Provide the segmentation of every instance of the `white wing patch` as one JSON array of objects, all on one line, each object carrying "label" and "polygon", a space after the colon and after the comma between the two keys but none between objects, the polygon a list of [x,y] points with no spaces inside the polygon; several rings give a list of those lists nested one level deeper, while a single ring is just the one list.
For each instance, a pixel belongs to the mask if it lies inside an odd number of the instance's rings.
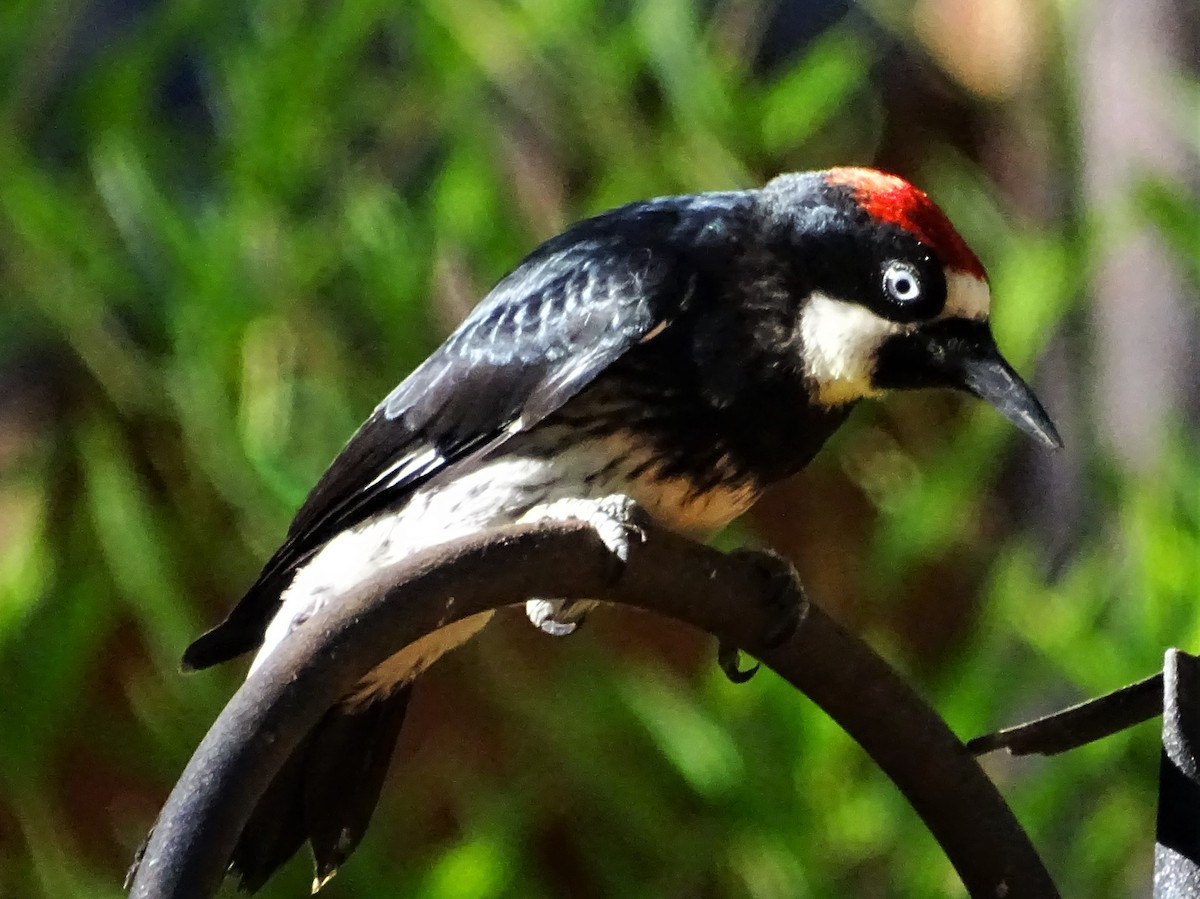
[{"label": "white wing patch", "polygon": [[436,467],[444,461],[444,456],[435,448],[430,448],[418,455],[402,457],[386,468],[368,484],[368,488],[373,487],[386,480],[388,481],[388,487],[392,487],[419,473]]}]

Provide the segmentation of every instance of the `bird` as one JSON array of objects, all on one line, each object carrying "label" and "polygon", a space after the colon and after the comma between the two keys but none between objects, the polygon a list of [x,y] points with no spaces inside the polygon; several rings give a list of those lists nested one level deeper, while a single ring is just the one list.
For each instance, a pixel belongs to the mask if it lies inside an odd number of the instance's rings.
[{"label": "bird", "polygon": [[[184,669],[202,669],[256,650],[252,671],[316,612],[382,567],[417,551],[532,516],[603,517],[609,497],[626,497],[658,523],[685,535],[708,536],[748,509],[765,489],[803,469],[859,402],[906,389],[948,388],[976,395],[1047,448],[1062,446],[1056,427],[1032,391],[1000,353],[989,327],[991,295],[986,269],[935,202],[906,179],[871,168],[841,167],[780,175],[759,188],[664,197],[627,204],[584,220],[538,246],[491,290],[453,333],[377,406],[310,491],[276,552],[226,619],[185,649]],[[314,891],[332,877],[361,841],[381,792],[413,683],[438,658],[477,634],[491,614],[468,617],[399,651],[364,678],[303,739],[262,797],[241,835],[229,867],[243,890],[254,892],[307,841],[315,861]],[[554,636],[575,631],[590,604],[518,596],[535,626]]]}]

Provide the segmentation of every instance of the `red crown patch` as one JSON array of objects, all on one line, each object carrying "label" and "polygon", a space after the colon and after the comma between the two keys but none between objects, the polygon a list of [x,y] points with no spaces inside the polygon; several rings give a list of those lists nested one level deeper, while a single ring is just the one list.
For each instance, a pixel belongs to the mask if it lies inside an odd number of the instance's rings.
[{"label": "red crown patch", "polygon": [[830,169],[825,179],[828,184],[849,186],[860,206],[874,219],[898,226],[936,252],[946,267],[966,273],[980,279],[986,279],[986,272],[982,264],[939,207],[922,191],[900,177],[869,168],[845,167]]}]

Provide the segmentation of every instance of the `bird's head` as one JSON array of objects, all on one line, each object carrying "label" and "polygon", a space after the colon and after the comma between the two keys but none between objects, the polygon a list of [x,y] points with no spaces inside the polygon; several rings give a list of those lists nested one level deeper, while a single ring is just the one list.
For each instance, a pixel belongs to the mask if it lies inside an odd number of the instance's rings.
[{"label": "bird's head", "polygon": [[773,254],[786,260],[793,296],[800,297],[794,337],[813,396],[820,405],[835,407],[898,389],[945,387],[970,392],[991,404],[1019,428],[1052,448],[1062,446],[1056,428],[1028,386],[1001,355],[989,328],[990,286],[983,266],[940,209],[923,192],[899,177],[864,168],[838,168],[820,172],[779,176],[763,188],[759,200]]}]

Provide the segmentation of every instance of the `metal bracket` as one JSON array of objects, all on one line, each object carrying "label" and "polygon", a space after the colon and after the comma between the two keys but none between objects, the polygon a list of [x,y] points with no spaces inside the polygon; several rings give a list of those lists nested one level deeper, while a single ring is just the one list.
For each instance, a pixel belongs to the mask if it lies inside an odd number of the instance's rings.
[{"label": "metal bracket", "polygon": [[1200,658],[1176,649],[1166,651],[1164,663],[1163,722],[1162,730],[1163,750],[1161,758],[1158,813],[1157,817],[1153,895],[1154,899],[1195,899],[1200,896],[1200,768],[1196,751],[1200,744]]}]

